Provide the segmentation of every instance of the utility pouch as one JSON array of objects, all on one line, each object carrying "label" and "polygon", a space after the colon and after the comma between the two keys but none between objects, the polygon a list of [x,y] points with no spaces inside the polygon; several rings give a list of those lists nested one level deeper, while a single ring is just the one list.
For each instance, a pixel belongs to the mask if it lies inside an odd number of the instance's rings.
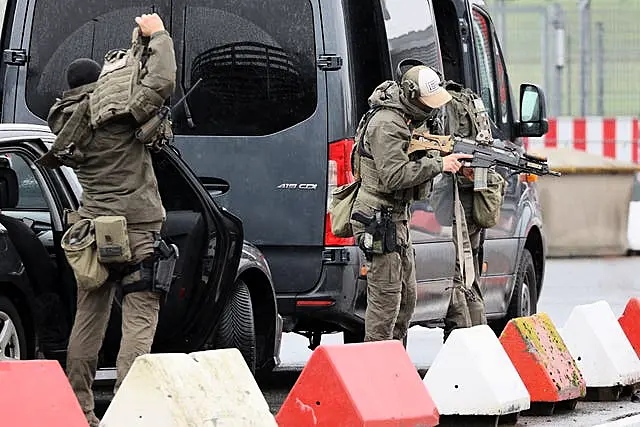
[{"label": "utility pouch", "polygon": [[154,264],[153,291],[158,292],[164,292],[165,295],[169,293],[172,282],[175,266],[179,257],[178,247],[174,244],[168,244],[163,240],[159,239],[154,242]]},{"label": "utility pouch", "polygon": [[123,263],[131,260],[131,251],[130,249],[126,218],[123,216],[100,216],[94,219],[96,240],[99,261],[104,264],[115,263]]},{"label": "utility pouch", "polygon": [[68,262],[74,273],[78,287],[87,291],[91,291],[97,289],[105,283],[109,275],[108,269],[99,262],[96,243],[94,224],[92,220],[88,219],[81,219],[70,227],[63,235],[61,245],[65,253]]}]

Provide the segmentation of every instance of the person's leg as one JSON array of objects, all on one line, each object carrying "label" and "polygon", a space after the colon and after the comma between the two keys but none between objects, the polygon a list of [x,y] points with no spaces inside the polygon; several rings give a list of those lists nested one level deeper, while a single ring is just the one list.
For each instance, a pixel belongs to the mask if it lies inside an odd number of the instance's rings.
[{"label": "person's leg", "polygon": [[475,275],[475,279],[473,283],[472,288],[467,291],[466,298],[470,318],[471,322],[471,326],[482,325],[488,324],[487,323],[484,300],[479,280],[481,272],[479,266],[479,262],[478,255],[479,251],[481,230],[475,223],[469,222],[468,225],[469,231],[469,235],[473,253]]},{"label": "person's leg", "polygon": [[403,249],[401,253],[402,263],[402,287],[400,308],[393,332],[393,338],[402,341],[406,345],[406,339],[411,319],[415,310],[417,286],[415,271],[415,254],[410,237],[410,232],[407,223],[398,223],[397,230],[397,234],[399,237],[399,244]]},{"label": "person's leg", "polygon": [[389,340],[393,338],[393,332],[400,308],[402,289],[402,280],[401,273],[402,265],[400,253],[395,252],[386,254],[373,256],[367,275],[367,306],[365,314],[365,341],[374,341]]},{"label": "person's leg", "polygon": [[109,319],[114,292],[114,284],[111,279],[97,289],[89,292],[78,288],[76,315],[69,340],[66,365],[67,374],[72,388],[91,427],[97,427],[99,422],[94,413],[94,399],[92,388],[97,368],[98,354],[103,342]]},{"label": "person's leg", "polygon": [[128,232],[132,255],[131,266],[144,262],[146,266],[141,270],[137,270],[123,278],[122,283],[123,294],[122,315],[122,338],[116,364],[117,376],[114,393],[116,393],[134,361],[139,356],[150,352],[158,322],[159,315],[161,294],[151,291],[152,280],[150,263],[154,252],[153,246],[155,236],[153,231],[140,230],[130,226]]},{"label": "person's leg", "polygon": [[470,327],[472,324],[468,307],[464,283],[462,276],[460,263],[457,255],[458,251],[458,245],[457,234],[455,231],[456,224],[454,220],[453,225],[453,240],[455,251],[455,269],[449,305],[444,321],[444,333],[443,340],[446,341],[451,332],[455,329]]}]

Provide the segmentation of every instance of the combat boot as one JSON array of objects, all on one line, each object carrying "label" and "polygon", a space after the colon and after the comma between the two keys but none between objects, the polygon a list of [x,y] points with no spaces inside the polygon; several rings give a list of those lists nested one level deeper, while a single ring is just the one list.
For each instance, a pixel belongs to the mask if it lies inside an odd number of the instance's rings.
[{"label": "combat boot", "polygon": [[85,416],[89,425],[89,427],[99,427],[100,421],[96,416],[93,410],[84,413]]}]

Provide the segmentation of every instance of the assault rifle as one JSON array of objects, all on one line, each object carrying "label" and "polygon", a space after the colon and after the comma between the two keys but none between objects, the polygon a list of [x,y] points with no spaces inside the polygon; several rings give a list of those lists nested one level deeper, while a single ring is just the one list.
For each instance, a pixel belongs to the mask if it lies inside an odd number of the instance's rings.
[{"label": "assault rifle", "polygon": [[549,169],[548,163],[546,158],[526,153],[521,154],[513,150],[499,148],[491,145],[479,143],[473,140],[449,135],[433,135],[427,132],[414,131],[408,150],[409,155],[423,151],[436,150],[445,155],[458,153],[474,155],[468,166],[474,168],[474,190],[478,191],[487,188],[487,169],[493,166],[503,166],[517,173],[534,174],[540,176],[545,175],[560,176],[560,173]]},{"label": "assault rifle", "polygon": [[174,112],[177,107],[184,103],[187,97],[189,96],[202,80],[200,77],[196,82],[183,97],[176,102],[172,108],[165,105],[162,106],[154,116],[138,128],[135,133],[135,137],[141,142],[146,144],[150,141],[167,116]]}]

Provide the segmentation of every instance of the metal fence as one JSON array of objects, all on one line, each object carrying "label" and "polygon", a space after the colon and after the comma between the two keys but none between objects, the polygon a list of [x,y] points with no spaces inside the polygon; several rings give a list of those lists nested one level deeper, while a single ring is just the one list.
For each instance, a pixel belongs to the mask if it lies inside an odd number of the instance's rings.
[{"label": "metal fence", "polygon": [[546,0],[485,0],[495,22],[507,61],[512,86],[516,88],[521,82],[535,82],[545,89],[550,116],[640,116],[640,0],[558,0],[554,2]]}]

